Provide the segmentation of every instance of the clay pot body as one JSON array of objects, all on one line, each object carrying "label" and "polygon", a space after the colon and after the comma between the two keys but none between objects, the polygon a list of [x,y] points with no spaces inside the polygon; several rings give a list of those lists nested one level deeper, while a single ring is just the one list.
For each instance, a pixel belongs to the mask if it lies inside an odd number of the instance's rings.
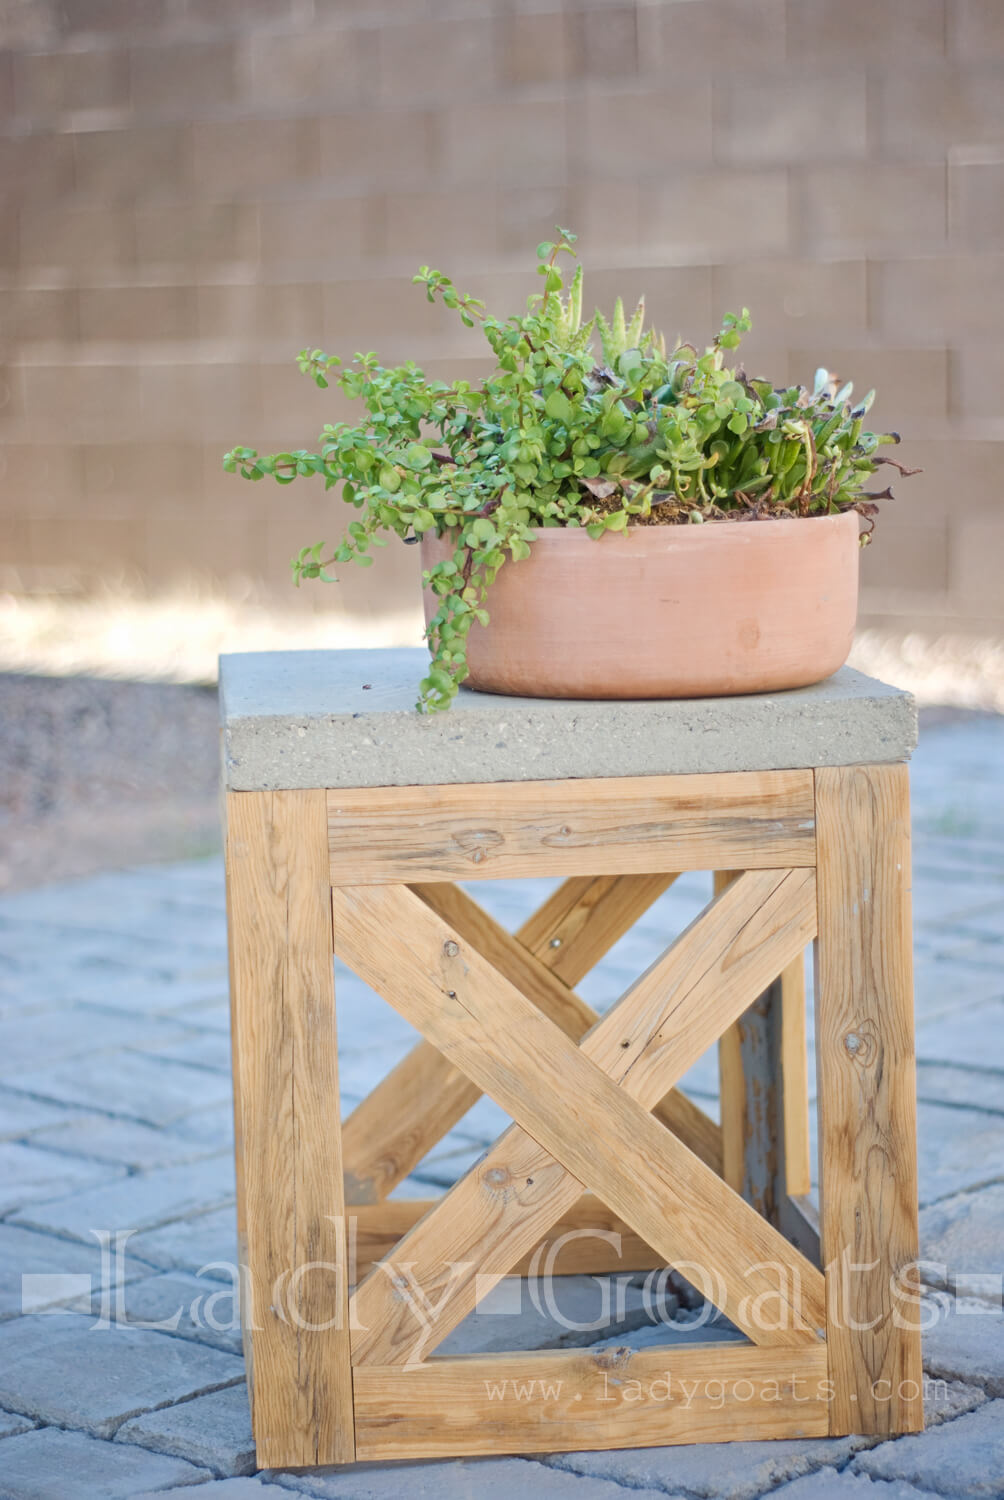
[{"label": "clay pot body", "polygon": [[[583,699],[682,698],[763,692],[807,686],[834,673],[849,655],[857,611],[859,519],[855,511],[832,517],[636,527],[593,540],[580,528],[539,529],[528,560],[505,562],[488,594],[489,626],[473,625],[468,640],[469,688],[502,694]],[[423,567],[453,554],[455,542],[429,533],[422,540]],[[427,589],[425,600],[427,621],[438,606]]]}]

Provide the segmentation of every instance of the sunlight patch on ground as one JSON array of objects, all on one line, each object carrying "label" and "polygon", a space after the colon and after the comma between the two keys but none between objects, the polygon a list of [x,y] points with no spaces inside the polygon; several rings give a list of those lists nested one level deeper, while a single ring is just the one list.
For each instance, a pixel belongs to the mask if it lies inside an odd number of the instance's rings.
[{"label": "sunlight patch on ground", "polygon": [[[0,671],[47,675],[92,675],[123,679],[199,683],[216,682],[218,654],[233,651],[383,647],[422,644],[422,621],[418,609],[364,617],[335,610],[313,613],[291,610],[268,598],[237,598],[195,590],[157,597],[112,590],[90,597],[0,595]],[[1004,712],[1004,639],[885,631],[875,628],[858,633],[849,663],[862,671],[913,692],[919,703]]]},{"label": "sunlight patch on ground", "polygon": [[110,591],[94,597],[22,596],[0,593],[0,667],[2,671],[46,675],[90,675],[137,680],[201,683],[216,682],[218,654],[227,652],[421,645],[423,623],[418,609],[366,618],[336,611],[312,613],[285,609],[263,598],[236,599],[192,591],[152,597]]},{"label": "sunlight patch on ground", "polygon": [[978,638],[946,634],[898,633],[875,628],[858,632],[849,664],[868,674],[912,692],[920,705],[934,705],[1004,712],[1004,638]]}]

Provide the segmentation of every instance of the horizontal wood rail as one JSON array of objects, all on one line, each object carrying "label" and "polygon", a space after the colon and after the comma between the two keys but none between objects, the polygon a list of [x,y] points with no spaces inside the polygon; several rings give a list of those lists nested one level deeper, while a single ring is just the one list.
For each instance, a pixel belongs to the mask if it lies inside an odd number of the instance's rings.
[{"label": "horizontal wood rail", "polygon": [[400,884],[462,879],[576,875],[586,866],[597,875],[632,873],[657,874],[696,869],[804,868],[815,864],[813,773],[794,770],[642,778],[328,790],[327,800],[332,885]]},{"label": "horizontal wood rail", "polygon": [[722,1439],[739,1440],[825,1436],[828,1431],[826,1346],[779,1350],[717,1344],[674,1346],[668,1332],[666,1348],[552,1351],[433,1359],[418,1368],[363,1366],[354,1369],[357,1459],[389,1460],[686,1444]]}]

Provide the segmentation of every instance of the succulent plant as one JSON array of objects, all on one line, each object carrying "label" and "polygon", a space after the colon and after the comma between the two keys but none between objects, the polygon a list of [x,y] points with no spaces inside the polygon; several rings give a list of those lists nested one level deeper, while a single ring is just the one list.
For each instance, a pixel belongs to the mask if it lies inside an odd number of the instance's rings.
[{"label": "succulent plant", "polygon": [[440,272],[423,266],[413,280],[457,313],[468,328],[479,324],[497,364],[483,384],[432,381],[413,363],[385,369],[373,353],[357,354],[349,366],[318,349],[301,351],[299,367],[324,389],[331,378],[367,411],[362,423],[326,425],[316,452],[301,450],[265,456],[241,446],[224,457],[224,468],[256,481],[270,474],[279,484],[317,474],[356,512],[337,546],[306,546],[292,562],[294,578],[332,579],[331,568],[350,561],[366,567],[387,531],[412,542],[428,531],[455,535],[455,553],[424,576],[440,603],[426,630],[433,662],[419,689],[421,710],[447,708],[467,672],[465,642],[474,624],[487,624],[486,598],[500,567],[527,557],[539,527],[583,526],[593,538],[635,524],[672,524],[831,514],[854,508],[870,519],[891,491],[869,492],[865,487],[882,463],[913,473],[875,450],[900,438],[864,430],[874,391],[854,405],[851,386],[820,370],[811,389],[796,385],[780,388],[725,363],[751,325],[748,310],[724,316],[718,335],[703,353],[685,343],[668,352],[663,336],[644,327],[644,301],[628,321],[619,298],[609,322],[600,312],[583,325],[583,275],[579,265],[565,294],[561,255],[574,255],[575,236],[559,228],[557,239],[537,246],[537,270],[544,283],[523,314],[499,320]]}]

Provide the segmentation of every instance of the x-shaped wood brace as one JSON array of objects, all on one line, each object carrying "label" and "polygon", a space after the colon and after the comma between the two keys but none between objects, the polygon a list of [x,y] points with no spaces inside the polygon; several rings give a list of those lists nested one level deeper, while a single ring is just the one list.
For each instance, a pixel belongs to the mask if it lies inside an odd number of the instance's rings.
[{"label": "x-shaped wood brace", "polygon": [[[451,883],[434,883],[411,888],[574,1040],[579,1041],[599,1017],[572,989],[636,920],[678,877],[674,874],[571,877],[512,935]],[[381,1202],[481,1097],[482,1090],[428,1041],[419,1042],[351,1114],[343,1125],[346,1202],[359,1205]],[[673,1089],[653,1111],[717,1172],[722,1170],[721,1129],[681,1091]]]},{"label": "x-shaped wood brace", "polygon": [[[589,1189],[671,1264],[700,1262],[714,1276],[713,1302],[758,1345],[793,1346],[814,1342],[824,1324],[823,1277],[788,1241],[735,1193],[682,1137],[693,1117],[671,1092],[680,1077],[816,935],[815,873],[801,869],[747,871],[716,899],[600,1021],[548,970],[516,939],[510,938],[456,887],[336,886],[332,896],[334,951],[424,1035],[442,1061],[446,1106],[429,1096],[429,1071],[422,1069],[422,1098],[402,1094],[419,1049],[388,1077],[382,1105],[417,1119],[411,1104],[432,1112],[435,1124],[367,1178],[355,1166],[350,1185],[371,1182],[370,1202],[383,1194],[484,1091],[517,1122],[402,1240],[394,1254],[361,1282],[352,1299],[353,1364],[403,1365],[424,1357]],[[361,1130],[373,1095],[346,1126],[346,1158],[352,1164],[353,1120]],[[671,1116],[677,1106],[683,1130]]]}]

